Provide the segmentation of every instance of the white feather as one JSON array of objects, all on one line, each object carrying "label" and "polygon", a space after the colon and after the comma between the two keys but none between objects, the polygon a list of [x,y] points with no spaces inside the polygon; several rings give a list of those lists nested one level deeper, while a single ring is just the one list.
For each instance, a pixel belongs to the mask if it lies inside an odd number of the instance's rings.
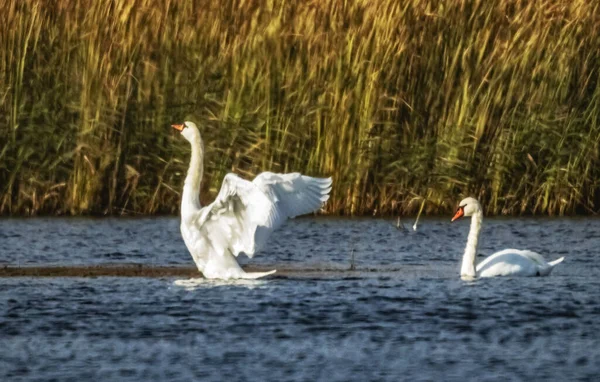
[{"label": "white feather", "polygon": [[271,234],[289,218],[313,212],[321,208],[324,202],[328,200],[332,182],[331,178],[313,178],[296,173],[278,174],[267,172],[261,173],[251,182],[243,179],[232,173],[225,175],[220,191],[214,202],[202,208],[196,199],[200,184],[202,152],[202,143],[196,125],[186,121],[182,134],[192,145],[192,158],[183,194],[181,211],[182,217],[181,232],[187,247],[199,269],[207,278],[257,278],[273,272],[247,273],[241,269],[234,257],[243,252],[250,257],[263,248]]},{"label": "white feather", "polygon": [[529,250],[507,249],[492,254],[475,266],[478,240],[483,218],[483,214],[479,202],[475,199],[470,197],[462,200],[453,221],[463,216],[471,216],[471,226],[461,268],[461,276],[466,278],[479,277],[512,276],[545,276],[549,275],[555,266],[564,260],[564,257],[548,263],[540,254]]}]

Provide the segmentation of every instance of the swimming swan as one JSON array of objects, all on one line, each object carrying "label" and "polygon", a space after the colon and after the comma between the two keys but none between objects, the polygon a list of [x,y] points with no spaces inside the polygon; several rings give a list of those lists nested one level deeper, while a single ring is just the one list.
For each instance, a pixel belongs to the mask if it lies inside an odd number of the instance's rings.
[{"label": "swimming swan", "polygon": [[462,200],[452,220],[452,222],[464,216],[471,216],[471,225],[461,267],[461,277],[465,278],[482,277],[509,276],[546,276],[550,274],[554,266],[562,262],[564,257],[548,263],[545,260],[540,254],[527,250],[507,249],[494,253],[475,266],[476,255],[478,240],[483,218],[483,214],[479,202],[471,196]]},{"label": "swimming swan", "polygon": [[185,123],[172,125],[191,145],[192,151],[189,169],[185,181],[181,204],[181,233],[185,243],[198,269],[206,278],[231,279],[254,279],[272,274],[275,270],[267,272],[246,272],[240,267],[235,258],[242,252],[251,258],[263,247],[271,233],[289,218],[318,210],[329,197],[332,182],[331,178],[314,178],[295,173],[285,174],[261,173],[251,182],[243,179],[232,173],[225,175],[220,191],[214,202],[204,207],[200,206],[199,193],[203,172],[203,162],[204,148],[198,128],[194,123],[185,121]]}]

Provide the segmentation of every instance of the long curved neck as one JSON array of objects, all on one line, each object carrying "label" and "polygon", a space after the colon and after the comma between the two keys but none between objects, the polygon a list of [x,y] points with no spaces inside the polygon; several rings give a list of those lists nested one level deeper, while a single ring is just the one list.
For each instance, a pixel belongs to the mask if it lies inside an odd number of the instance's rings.
[{"label": "long curved neck", "polygon": [[184,184],[181,205],[181,210],[183,214],[186,211],[191,211],[200,209],[201,206],[199,196],[200,187],[203,175],[203,162],[204,150],[203,143],[199,134],[197,134],[194,139],[190,141],[192,150],[190,164]]},{"label": "long curved neck", "polygon": [[476,277],[476,269],[475,264],[477,249],[479,233],[482,225],[483,213],[479,211],[472,215],[471,220],[471,224],[466,247],[463,257],[461,269],[461,276]]}]

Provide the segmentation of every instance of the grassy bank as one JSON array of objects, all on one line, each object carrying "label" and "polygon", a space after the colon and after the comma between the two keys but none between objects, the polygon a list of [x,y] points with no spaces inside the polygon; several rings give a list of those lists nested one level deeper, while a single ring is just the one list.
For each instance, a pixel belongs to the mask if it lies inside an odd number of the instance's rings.
[{"label": "grassy bank", "polygon": [[202,198],[209,201],[217,192],[223,175],[232,170],[249,177],[263,170],[333,176],[335,184],[327,212],[343,214],[393,214],[415,212],[424,204],[427,214],[452,210],[458,199],[467,194],[481,198],[488,213],[590,213],[600,210],[600,3],[576,0],[519,1],[335,0],[314,1],[222,0],[186,1],[117,0],[105,2],[77,0],[0,0],[0,159],[0,214],[176,213],[189,153],[187,142],[172,134],[168,124],[192,117],[202,129],[208,156]]}]

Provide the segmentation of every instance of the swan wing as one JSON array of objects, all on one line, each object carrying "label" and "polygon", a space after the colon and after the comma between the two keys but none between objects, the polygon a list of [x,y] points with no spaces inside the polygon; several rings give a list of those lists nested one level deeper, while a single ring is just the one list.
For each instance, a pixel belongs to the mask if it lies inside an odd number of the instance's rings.
[{"label": "swan wing", "polygon": [[213,246],[219,249],[227,249],[237,256],[242,251],[251,258],[257,250],[261,249],[272,232],[283,224],[287,218],[311,212],[321,207],[322,203],[328,199],[328,194],[331,188],[331,180],[307,177],[299,174],[284,174],[262,173],[251,182],[245,180],[234,174],[230,173],[225,176],[221,189],[214,202],[205,208],[204,216],[199,217],[199,222]]},{"label": "swan wing", "polygon": [[329,198],[332,182],[332,178],[316,178],[303,175],[299,173],[279,174],[269,172],[265,172],[260,174],[251,182],[266,195],[276,207],[276,213],[275,224],[281,224],[287,218],[293,217],[313,212],[319,209]]},{"label": "swan wing", "polygon": [[527,250],[509,249],[505,249],[489,256],[477,265],[477,272],[480,277],[507,276],[534,276],[538,275],[547,267],[547,263],[541,255],[535,252]]},{"label": "swan wing", "polygon": [[268,199],[254,184],[231,173],[225,176],[220,190],[214,202],[203,209],[197,223],[201,228],[205,237],[209,240],[216,253],[230,252],[237,256],[241,251],[252,257],[256,248],[255,233],[258,227],[269,219],[269,210],[273,207]]},{"label": "swan wing", "polygon": [[519,256],[521,256],[531,261],[537,265],[540,265],[544,266],[548,263],[546,261],[541,254],[528,250],[507,249],[502,251],[497,252],[497,254],[508,253],[513,253]]},{"label": "swan wing", "polygon": [[272,231],[282,225],[287,219],[313,212],[321,208],[324,203],[329,199],[329,193],[331,190],[332,182],[332,178],[316,178],[303,175],[299,173],[279,174],[268,172],[263,172],[256,177],[252,182],[261,192],[265,194],[271,203],[271,207],[267,217],[257,229],[255,236],[255,241],[258,249],[262,248],[265,244]]}]

